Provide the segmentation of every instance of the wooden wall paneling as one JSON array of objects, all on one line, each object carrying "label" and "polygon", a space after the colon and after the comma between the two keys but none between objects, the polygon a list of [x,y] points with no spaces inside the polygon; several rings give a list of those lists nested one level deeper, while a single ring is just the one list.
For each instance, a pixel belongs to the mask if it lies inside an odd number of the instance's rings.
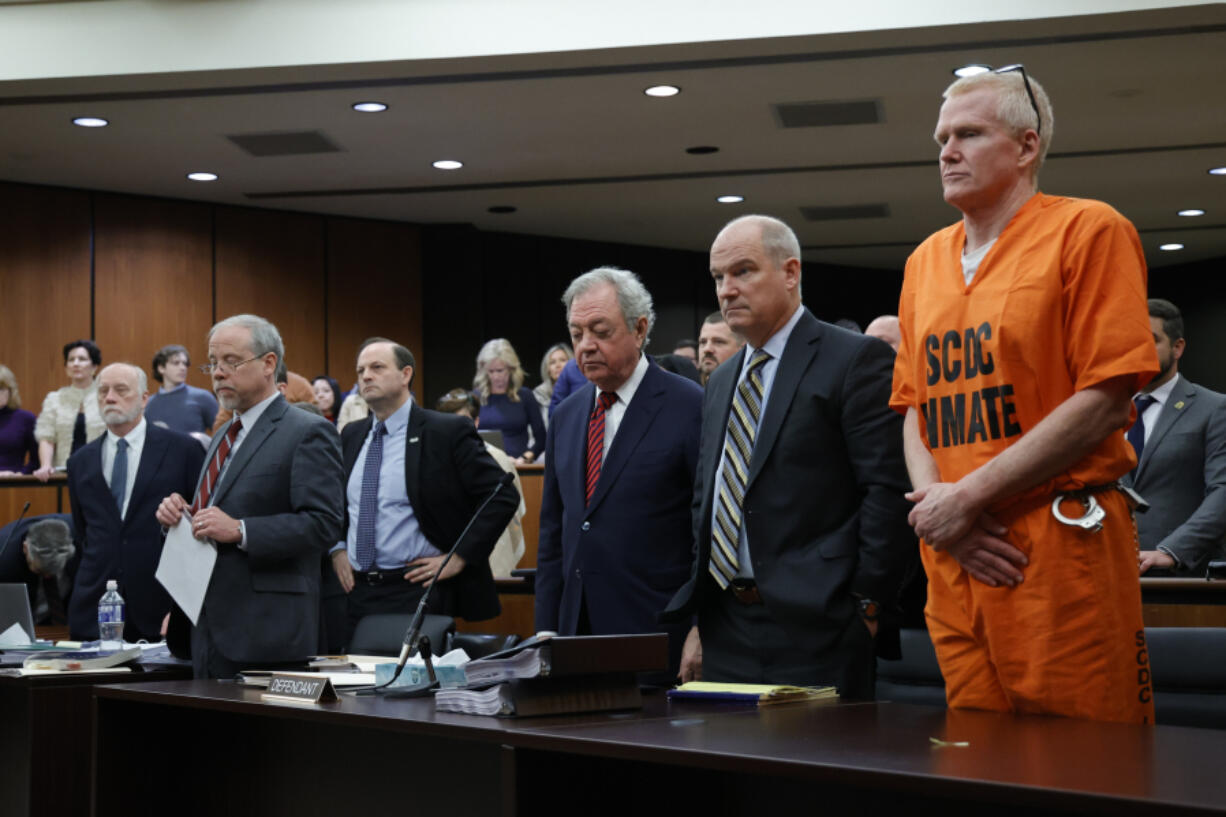
[{"label": "wooden wall paneling", "polygon": [[141,366],[149,376],[150,393],[158,389],[151,363],[155,352],[163,345],[176,342],[188,348],[193,366],[187,382],[211,391],[211,379],[194,367],[207,360],[206,334],[212,323],[212,230],[210,209],[207,205],[101,194],[95,199],[95,311],[98,341],[106,362],[123,360]]},{"label": "wooden wall paneling", "polygon": [[240,313],[253,313],[272,321],[277,327],[285,344],[287,364],[290,370],[309,378],[325,367],[324,219],[320,216],[219,206],[215,211],[216,315],[218,320]]},{"label": "wooden wall paneling", "polygon": [[0,361],[15,373],[23,407],[37,414],[48,391],[67,385],[61,346],[72,339],[91,337],[90,306],[90,202],[88,193],[21,185],[0,183],[0,276]]},{"label": "wooden wall paneling", "polygon": [[417,362],[413,390],[419,402],[423,399],[425,378],[430,363],[423,347],[423,288],[420,231],[415,225],[329,217],[327,221],[328,317],[327,367],[303,373],[307,378],[325,372],[339,381],[344,392],[355,384],[354,364],[358,346],[364,339],[374,336],[388,337],[407,346],[413,353]]}]

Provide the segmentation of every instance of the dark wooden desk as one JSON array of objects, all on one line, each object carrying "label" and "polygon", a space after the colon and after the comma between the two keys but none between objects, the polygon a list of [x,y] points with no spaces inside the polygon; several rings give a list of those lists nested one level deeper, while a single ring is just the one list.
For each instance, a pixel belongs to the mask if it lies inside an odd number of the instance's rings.
[{"label": "dark wooden desk", "polygon": [[57,817],[87,814],[90,796],[89,768],[91,749],[92,694],[95,685],[140,679],[186,679],[191,677],[190,667],[173,667],[143,673],[125,672],[31,676],[18,678],[0,676],[0,814]]},{"label": "dark wooden desk", "polygon": [[1226,580],[1206,580],[1202,578],[1157,578],[1141,577],[1142,602],[1143,616],[1146,626],[1207,627],[1226,627]]},{"label": "dark wooden desk", "polygon": [[[153,685],[121,684],[96,690],[96,814],[164,814],[172,802],[175,814],[290,814],[383,813],[390,809],[457,814],[732,814],[807,813],[872,815],[898,812],[964,814],[1226,814],[1219,767],[1226,754],[1226,733],[1176,727],[1138,727],[1044,718],[1022,718],[894,704],[804,704],[764,709],[678,705],[652,695],[641,712],[547,719],[503,720],[433,713],[431,702],[344,697],[340,704],[311,707],[260,703],[255,692],[216,682],[182,682]],[[133,798],[124,775],[139,768],[144,796]],[[929,737],[969,741],[969,747],[936,747]]]}]

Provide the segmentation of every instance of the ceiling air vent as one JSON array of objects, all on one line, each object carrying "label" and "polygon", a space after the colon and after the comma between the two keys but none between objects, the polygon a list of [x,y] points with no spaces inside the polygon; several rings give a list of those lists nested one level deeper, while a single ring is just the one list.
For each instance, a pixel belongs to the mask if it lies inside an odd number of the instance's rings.
[{"label": "ceiling air vent", "polygon": [[773,106],[781,126],[785,128],[797,128],[875,124],[883,122],[882,105],[880,99],[831,102],[782,103]]},{"label": "ceiling air vent", "polygon": [[300,132],[280,132],[228,135],[228,139],[240,148],[253,156],[260,157],[282,156],[337,152],[341,149],[319,131],[302,131]]},{"label": "ceiling air vent", "polygon": [[880,203],[878,204],[846,205],[838,206],[809,206],[800,208],[803,217],[809,221],[823,221],[880,218],[890,217],[890,209],[888,204]]}]

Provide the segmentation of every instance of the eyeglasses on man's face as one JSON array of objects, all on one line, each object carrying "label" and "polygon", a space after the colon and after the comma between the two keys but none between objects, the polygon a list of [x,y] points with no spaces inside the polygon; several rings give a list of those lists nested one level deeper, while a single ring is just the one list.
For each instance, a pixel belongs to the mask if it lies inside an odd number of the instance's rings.
[{"label": "eyeglasses on man's face", "polygon": [[250,362],[261,359],[258,355],[248,359],[239,361],[232,361],[226,360],[205,364],[198,367],[201,372],[208,375],[218,372],[225,374],[233,374],[237,369]]}]

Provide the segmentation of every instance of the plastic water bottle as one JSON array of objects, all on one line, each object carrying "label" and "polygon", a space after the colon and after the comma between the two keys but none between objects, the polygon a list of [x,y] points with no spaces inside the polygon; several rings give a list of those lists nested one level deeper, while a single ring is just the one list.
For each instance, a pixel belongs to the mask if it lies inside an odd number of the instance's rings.
[{"label": "plastic water bottle", "polygon": [[100,645],[101,650],[106,651],[118,650],[122,648],[122,641],[125,613],[125,602],[118,592],[116,580],[107,580],[106,591],[100,600],[98,608],[98,618]]}]

